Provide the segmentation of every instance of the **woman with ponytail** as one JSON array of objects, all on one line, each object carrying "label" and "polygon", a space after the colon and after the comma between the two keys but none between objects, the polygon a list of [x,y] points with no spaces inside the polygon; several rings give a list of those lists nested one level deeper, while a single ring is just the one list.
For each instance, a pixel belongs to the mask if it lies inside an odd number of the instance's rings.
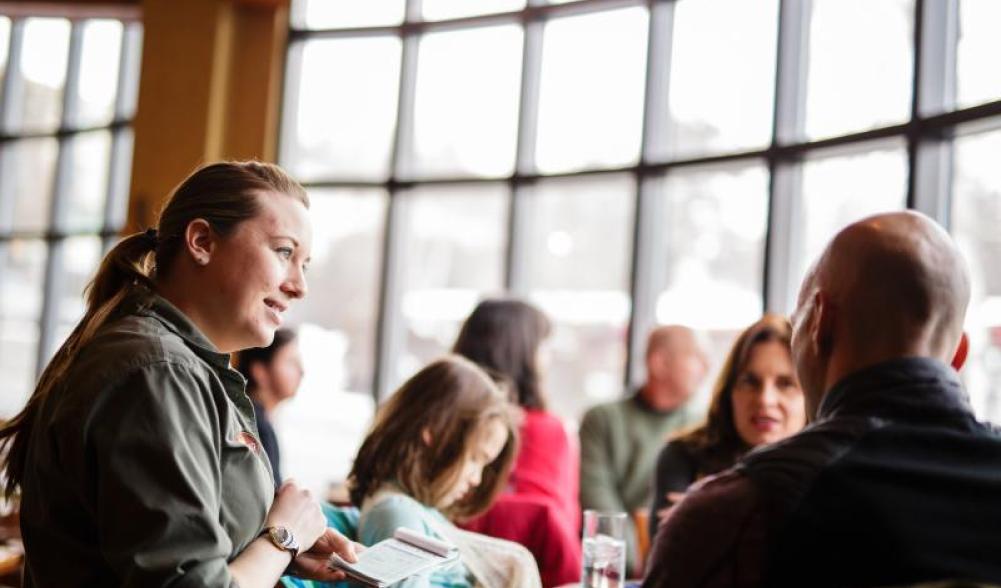
[{"label": "woman with ponytail", "polygon": [[44,371],[24,410],[0,429],[6,495],[20,492],[22,533],[26,552],[24,586],[274,586],[284,572],[326,581],[343,578],[325,566],[330,552],[354,560],[353,545],[326,525],[317,500],[291,481],[276,491],[267,457],[263,452],[243,378],[230,367],[230,352],[269,345],[290,304],[305,295],[311,234],[306,191],[276,166],[254,162],[212,163],[194,172],[175,189],[161,212],[157,228],[127,236],[105,256],[87,292],[87,312]]}]

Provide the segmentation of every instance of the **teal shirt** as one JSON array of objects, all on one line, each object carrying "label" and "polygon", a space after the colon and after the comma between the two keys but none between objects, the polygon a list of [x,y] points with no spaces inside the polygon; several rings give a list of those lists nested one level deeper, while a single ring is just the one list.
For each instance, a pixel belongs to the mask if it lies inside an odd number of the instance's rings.
[{"label": "teal shirt", "polygon": [[253,411],[242,376],[229,367],[229,355],[220,353],[178,309],[141,287],[126,302],[117,317],[108,323],[81,350],[70,370],[41,407],[30,439],[22,492],[21,525],[26,552],[25,587],[123,586],[150,587],[235,586],[227,566],[258,534],[273,499],[274,487],[269,464],[261,448]]},{"label": "teal shirt", "polygon": [[[359,542],[368,547],[392,536],[398,527],[405,527],[435,538],[445,540],[432,528],[432,521],[442,524],[450,524],[444,516],[436,509],[426,506],[412,498],[402,494],[394,494],[385,498],[373,506],[363,508],[359,522]],[[426,573],[415,575],[395,585],[399,588],[472,588],[474,581],[472,576],[461,560]]]}]

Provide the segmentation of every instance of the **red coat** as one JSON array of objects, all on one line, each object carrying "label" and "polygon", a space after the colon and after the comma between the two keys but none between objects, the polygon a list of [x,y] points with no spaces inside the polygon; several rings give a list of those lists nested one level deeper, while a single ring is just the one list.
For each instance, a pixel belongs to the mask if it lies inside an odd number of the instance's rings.
[{"label": "red coat", "polygon": [[556,586],[579,581],[581,569],[580,515],[578,495],[579,450],[566,433],[560,420],[552,414],[537,410],[527,410],[520,429],[521,448],[510,478],[509,488],[484,515],[464,525],[469,530],[517,542],[530,550],[536,558],[544,586]]}]

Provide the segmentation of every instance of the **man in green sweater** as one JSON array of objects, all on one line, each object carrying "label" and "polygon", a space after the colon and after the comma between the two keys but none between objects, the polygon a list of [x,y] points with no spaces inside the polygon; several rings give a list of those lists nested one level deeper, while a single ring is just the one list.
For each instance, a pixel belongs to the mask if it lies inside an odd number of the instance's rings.
[{"label": "man in green sweater", "polygon": [[579,430],[581,451],[580,474],[580,501],[583,509],[626,512],[629,516],[626,533],[627,547],[627,573],[634,575],[643,572],[637,568],[636,534],[632,519],[636,511],[648,511],[651,502],[652,478],[658,453],[671,433],[700,421],[702,416],[685,405],[701,384],[708,371],[708,361],[692,329],[671,324],[657,328],[649,335],[645,359],[648,376],[644,385],[627,398],[593,407],[585,414]]}]

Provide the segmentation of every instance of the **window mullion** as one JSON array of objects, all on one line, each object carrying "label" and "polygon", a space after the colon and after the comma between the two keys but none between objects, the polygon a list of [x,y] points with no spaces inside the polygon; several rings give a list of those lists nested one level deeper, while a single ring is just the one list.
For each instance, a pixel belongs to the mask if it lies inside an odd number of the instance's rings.
[{"label": "window mullion", "polygon": [[[627,389],[637,385],[645,377],[644,354],[647,334],[656,324],[655,308],[657,293],[663,288],[665,263],[664,246],[666,239],[662,227],[664,201],[655,190],[657,180],[641,172],[637,175],[633,227],[634,233],[630,284],[631,310],[628,329],[626,368],[623,381]],[[673,38],[675,2],[650,2],[647,56],[647,64],[641,151],[641,162],[645,164],[666,152],[667,137],[670,132],[668,104]]]},{"label": "window mullion", "polygon": [[505,289],[515,295],[526,296],[528,291],[527,275],[531,254],[527,249],[528,238],[531,233],[527,184],[519,180],[522,176],[535,174],[535,150],[537,139],[537,130],[544,21],[525,19],[524,26],[521,81],[515,171],[515,180],[512,185],[508,225],[508,239],[506,259]]},{"label": "window mullion", "polygon": [[952,170],[952,141],[937,132],[930,132],[920,123],[923,117],[939,114],[954,107],[956,94],[956,69],[959,11],[959,0],[916,0],[914,83],[912,101],[912,132],[908,137],[909,176],[908,183],[908,206],[929,215],[944,226],[949,227],[949,201]]},{"label": "window mullion", "polygon": [[[402,250],[405,240],[404,231],[408,225],[407,218],[406,193],[400,190],[398,180],[402,177],[410,177],[412,168],[412,142],[414,126],[414,110],[419,42],[419,36],[414,33],[403,35],[397,119],[392,156],[389,202],[387,208],[382,256],[382,266],[376,342],[376,364],[373,386],[374,400],[378,403],[390,394],[396,382],[395,371],[399,358],[404,330],[401,308],[403,283]],[[407,20],[420,19],[420,0],[407,0]]]},{"label": "window mullion", "polygon": [[768,227],[766,234],[764,274],[764,305],[766,311],[785,313],[794,306],[795,277],[791,275],[792,251],[797,250],[802,242],[797,212],[802,200],[801,165],[797,158],[779,158],[778,146],[804,141],[805,132],[806,90],[809,56],[809,25],[812,6],[811,0],[781,0],[779,7],[775,102],[772,143],[768,161],[770,173]]}]

